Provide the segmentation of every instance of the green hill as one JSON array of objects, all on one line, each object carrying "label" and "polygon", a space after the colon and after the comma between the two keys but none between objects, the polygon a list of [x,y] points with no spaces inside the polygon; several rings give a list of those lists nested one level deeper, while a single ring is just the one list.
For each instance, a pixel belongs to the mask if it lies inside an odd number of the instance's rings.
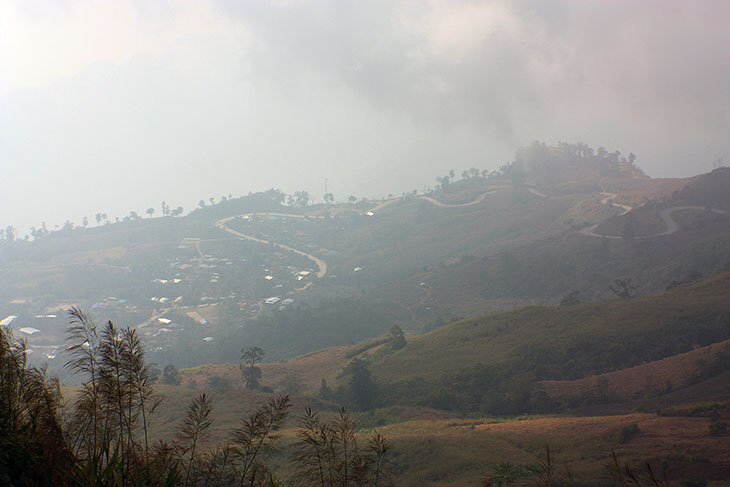
[{"label": "green hill", "polygon": [[372,363],[373,376],[384,386],[385,401],[399,401],[468,410],[480,409],[486,412],[517,412],[552,408],[537,386],[537,381],[575,379],[661,359],[730,338],[730,271],[703,280],[679,286],[667,292],[643,297],[558,307],[533,306],[469,319],[450,324],[423,336],[413,337],[406,347]]},{"label": "green hill", "polygon": [[[73,305],[92,311],[101,318],[139,327],[154,362],[182,367],[236,361],[242,347],[254,345],[265,347],[268,360],[279,360],[327,347],[373,338],[398,323],[410,334],[431,330],[459,317],[467,317],[529,305],[558,303],[567,293],[579,291],[578,300],[595,301],[613,297],[607,286],[616,279],[631,278],[640,296],[655,293],[690,276],[707,274],[730,260],[730,228],[727,214],[692,210],[673,213],[679,231],[653,238],[643,238],[665,229],[661,211],[679,205],[720,210],[727,207],[728,170],[681,180],[652,180],[616,152],[596,151],[580,144],[550,147],[537,143],[518,151],[514,161],[493,172],[468,170],[461,179],[440,176],[437,187],[422,194],[410,192],[386,200],[314,205],[282,204],[286,195],[276,189],[206,205],[183,217],[125,218],[117,223],[61,229],[33,241],[0,241],[0,306],[4,316],[17,316],[15,326],[40,329],[30,340],[50,363],[50,371],[60,370],[63,359],[54,351],[62,344],[65,325],[62,311]],[[625,230],[627,217],[634,220],[633,239],[612,234]],[[617,238],[597,238],[584,230],[593,227]],[[319,277],[315,258],[327,263],[326,273]],[[228,232],[215,222],[236,216],[228,221]],[[644,204],[620,217],[626,206]]]}]

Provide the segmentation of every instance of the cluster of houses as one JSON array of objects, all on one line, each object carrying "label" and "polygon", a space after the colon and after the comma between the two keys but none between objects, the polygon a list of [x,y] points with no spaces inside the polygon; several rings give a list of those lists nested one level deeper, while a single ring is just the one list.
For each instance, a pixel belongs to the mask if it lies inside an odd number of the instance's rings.
[{"label": "cluster of houses", "polygon": [[[118,309],[138,313],[147,309],[154,317],[137,326],[140,335],[144,337],[151,351],[162,351],[184,327],[173,318],[178,314],[166,312],[166,310],[178,309],[199,326],[210,326],[210,316],[215,316],[204,309],[224,302],[235,302],[241,311],[254,318],[266,310],[283,310],[294,303],[297,293],[307,288],[316,272],[310,268],[283,264],[282,265],[270,264],[270,270],[262,267],[263,273],[257,276],[270,284],[259,290],[260,295],[238,296],[228,288],[221,294],[217,290],[223,284],[232,282],[226,277],[230,273],[240,271],[231,267],[240,262],[246,262],[246,257],[223,258],[201,253],[199,241],[191,240],[178,248],[187,249],[187,256],[172,256],[167,259],[168,270],[156,275],[147,275],[137,292],[127,297],[108,296],[91,303],[91,310],[103,313],[103,310]],[[35,347],[37,354],[49,360],[55,359],[60,346],[52,344],[63,342],[68,321],[65,315],[60,317],[54,313],[28,317],[31,320],[26,323],[26,318],[18,320],[18,316],[10,315],[0,320],[0,326],[8,327],[23,320],[22,326],[14,330],[20,335],[32,339],[33,348],[29,346],[28,353],[32,353]],[[190,255],[191,244],[197,244],[198,251],[194,256]],[[275,250],[283,262],[288,256]],[[213,341],[213,336],[207,336],[202,340],[209,343]],[[56,318],[64,322],[51,324],[49,320]],[[334,252],[318,249],[329,256]],[[39,354],[37,352],[44,348],[44,353]]]},{"label": "cluster of houses", "polygon": [[10,315],[0,320],[0,326],[6,330],[10,329],[12,323],[19,321],[31,321],[35,324],[44,328],[48,332],[44,333],[41,329],[31,326],[23,326],[12,330],[21,334],[27,345],[25,351],[28,356],[35,353],[37,348],[44,361],[55,360],[60,345],[52,344],[52,342],[61,338],[50,332],[55,328],[52,323],[44,325],[42,323],[49,320],[55,320],[59,316],[55,314],[43,314],[21,319],[16,315]]}]

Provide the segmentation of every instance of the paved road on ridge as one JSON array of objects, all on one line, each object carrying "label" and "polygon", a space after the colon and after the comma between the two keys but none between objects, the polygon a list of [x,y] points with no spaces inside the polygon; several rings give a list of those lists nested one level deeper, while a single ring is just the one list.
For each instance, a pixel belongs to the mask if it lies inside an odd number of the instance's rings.
[{"label": "paved road on ridge", "polygon": [[[231,234],[243,239],[277,247],[303,256],[315,263],[318,268],[317,277],[322,278],[326,275],[328,268],[327,263],[318,257],[303,251],[284,244],[269,241],[239,232],[228,227],[226,223],[238,217],[267,216],[276,216],[290,218],[310,219],[311,218],[325,218],[321,216],[312,216],[297,214],[292,214],[273,212],[251,213],[232,216],[215,221],[214,225],[219,228]],[[498,190],[495,190],[483,193],[470,202],[461,204],[445,204],[429,196],[421,196],[419,197],[439,207],[463,207],[472,206],[481,203],[487,195],[492,194]],[[369,211],[373,213],[400,200],[402,198],[394,198],[379,203]],[[303,290],[310,286],[308,284],[298,290]]]},{"label": "paved road on ridge", "polygon": [[[324,260],[311,254],[287,245],[251,236],[229,228],[226,223],[238,217],[265,216],[277,216],[281,217],[307,219],[316,218],[320,219],[325,217],[273,212],[267,213],[251,213],[232,216],[215,221],[215,226],[239,238],[268,245],[273,245],[279,248],[305,257],[315,263],[318,269],[317,277],[322,278],[327,274],[328,266]],[[678,225],[672,217],[673,212],[687,210],[706,210],[699,206],[677,206],[661,210],[659,215],[666,227],[664,231],[654,234],[635,237],[637,239],[646,239],[669,235],[678,231]],[[504,188],[483,192],[470,202],[458,204],[450,204],[444,203],[432,197],[423,195],[418,197],[436,206],[443,208],[457,208],[473,206],[483,202],[486,197]],[[610,202],[618,196],[613,193],[603,192],[600,203],[620,207],[624,211],[617,216],[623,215],[634,209],[630,206]],[[596,224],[580,230],[579,233],[588,236],[597,238],[620,239],[622,236],[597,234],[595,231],[600,224]],[[393,198],[381,202],[367,212],[372,214],[402,199],[400,198]],[[545,198],[550,197],[529,186],[527,190],[534,195]],[[730,215],[728,211],[712,209],[711,212],[718,214]],[[310,286],[309,284],[297,290],[303,290]]]},{"label": "paved road on ridge", "polygon": [[430,196],[420,196],[420,198],[438,207],[449,207],[453,208],[474,206],[480,203],[489,195],[500,190],[493,190],[481,194],[472,201],[470,202],[459,204],[449,204],[443,203]]},{"label": "paved road on ridge", "polygon": [[[634,237],[634,239],[646,239],[670,235],[677,232],[679,227],[677,223],[671,216],[675,211],[692,210],[706,210],[706,208],[699,206],[676,206],[661,210],[659,216],[666,227],[664,231],[653,234]],[[580,230],[579,233],[590,237],[614,239],[622,239],[623,236],[598,234],[595,231],[600,224],[596,224]],[[601,200],[601,203],[606,204],[617,195],[610,193],[601,193],[607,196]],[[621,207],[624,211],[617,216],[623,215],[634,209],[626,205],[614,204],[612,205]],[[730,215],[730,212],[716,209],[711,209],[710,211],[717,214]]]},{"label": "paved road on ridge", "polygon": [[241,233],[226,226],[225,223],[239,216],[246,217],[257,215],[273,215],[285,217],[307,218],[306,216],[300,215],[294,215],[278,213],[249,213],[251,214],[237,215],[215,221],[215,226],[240,238],[265,244],[270,244],[282,249],[292,252],[305,257],[315,263],[318,268],[317,277],[321,278],[326,275],[328,266],[325,261],[313,255],[286,245],[262,239]]}]

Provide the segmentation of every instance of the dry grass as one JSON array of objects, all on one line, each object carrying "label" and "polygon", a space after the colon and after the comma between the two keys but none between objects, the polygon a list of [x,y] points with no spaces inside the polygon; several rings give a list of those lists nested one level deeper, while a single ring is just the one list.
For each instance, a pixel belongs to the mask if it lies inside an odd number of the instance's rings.
[{"label": "dry grass", "polygon": [[[602,469],[613,450],[625,461],[629,460],[639,467],[642,462],[668,458],[702,457],[713,460],[714,470],[717,474],[730,473],[730,443],[720,438],[712,437],[708,434],[709,418],[669,418],[646,414],[594,417],[537,417],[495,423],[488,418],[477,420],[416,420],[383,427],[383,434],[393,441],[397,448],[404,449],[399,460],[405,469],[401,476],[402,485],[463,486],[477,485],[489,466],[501,461],[509,461],[518,465],[534,464],[547,443],[559,462],[568,462],[578,478],[584,480],[596,480],[601,477]],[[618,433],[621,428],[635,424],[639,427],[639,435],[625,443],[620,443]]]},{"label": "dry grass", "polygon": [[[295,394],[316,394],[321,385],[323,377],[329,386],[333,386],[342,370],[352,359],[351,351],[357,349],[359,345],[349,345],[329,348],[301,356],[287,361],[258,364],[262,371],[261,383],[277,391],[283,391]],[[184,384],[193,381],[199,385],[207,384],[211,377],[217,376],[229,379],[234,387],[242,388],[243,384],[239,364],[218,364],[216,365],[204,365],[180,371]]]},{"label": "dry grass", "polygon": [[[653,395],[659,391],[681,386],[697,372],[700,361],[710,361],[720,353],[730,354],[730,339],[705,347],[701,347],[691,351],[656,361],[625,369],[571,381],[544,381],[540,383],[552,399],[559,399],[568,396],[595,390],[600,380],[605,380],[609,394],[614,395],[623,400]],[[672,386],[667,388],[668,383]]]},{"label": "dry grass", "polygon": [[616,300],[565,307],[529,307],[507,312],[493,314],[453,323],[428,334],[410,339],[407,347],[373,364],[373,372],[379,380],[385,382],[421,377],[427,380],[436,380],[446,373],[481,364],[499,364],[516,358],[515,353],[533,346],[550,351],[556,360],[575,343],[585,340],[616,342],[637,335],[663,329],[673,323],[690,322],[709,313],[727,313],[730,309],[727,297],[730,293],[730,272],[663,293],[629,300]]}]

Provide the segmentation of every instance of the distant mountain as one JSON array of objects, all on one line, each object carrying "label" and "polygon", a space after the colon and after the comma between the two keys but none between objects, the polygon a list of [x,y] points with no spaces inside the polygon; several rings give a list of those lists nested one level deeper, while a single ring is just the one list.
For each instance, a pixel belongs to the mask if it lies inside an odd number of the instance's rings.
[{"label": "distant mountain", "polygon": [[[579,144],[561,144],[554,148],[538,142],[517,151],[514,161],[493,172],[471,168],[436,178],[437,185],[427,193],[410,192],[376,201],[352,199],[347,203],[309,205],[304,191],[288,196],[277,190],[200,202],[199,208],[184,217],[140,218],[133,213],[114,224],[102,219],[86,227],[67,227],[42,236],[36,241],[0,241],[1,305],[22,324],[42,330],[31,342],[52,349],[63,341],[63,325],[39,318],[77,304],[107,319],[142,327],[155,361],[185,366],[235,360],[241,347],[254,341],[266,346],[268,359],[276,360],[327,347],[375,337],[397,322],[411,334],[431,330],[452,320],[532,304],[555,304],[567,297],[585,303],[614,297],[609,287],[617,280],[631,281],[633,295],[647,295],[694,276],[710,273],[730,261],[730,170],[722,168],[706,175],[677,180],[650,179],[636,165],[635,157]],[[348,305],[353,311],[349,326],[342,326]],[[169,319],[176,327],[161,326],[158,318]]]}]

